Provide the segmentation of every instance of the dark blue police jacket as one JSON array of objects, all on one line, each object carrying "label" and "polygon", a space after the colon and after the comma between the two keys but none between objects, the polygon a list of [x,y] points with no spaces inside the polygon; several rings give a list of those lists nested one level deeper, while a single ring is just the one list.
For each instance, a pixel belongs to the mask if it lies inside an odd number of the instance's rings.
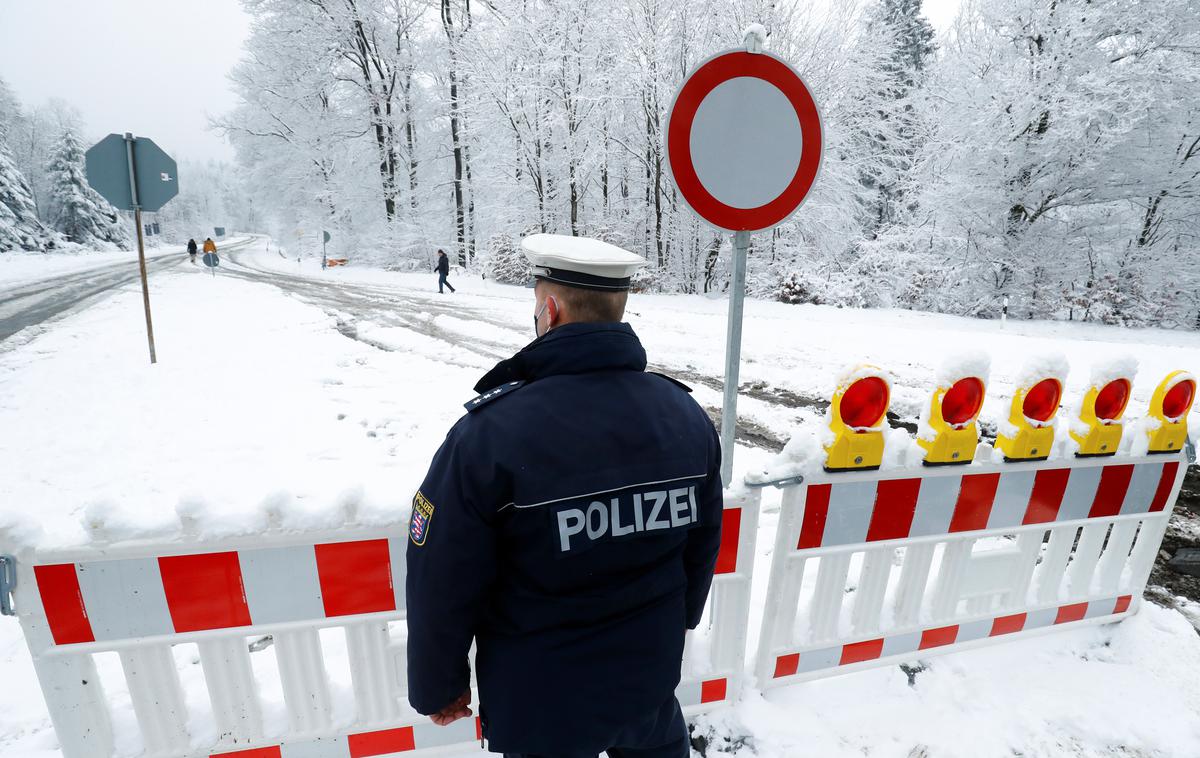
[{"label": "dark blue police jacket", "polygon": [[469,688],[468,650],[474,638],[482,725],[492,751],[549,754],[568,751],[603,751],[622,730],[652,717],[670,700],[679,681],[685,630],[699,624],[719,547],[722,509],[719,441],[710,419],[681,384],[645,370],[646,352],[627,323],[568,324],[552,330],[494,368],[475,388],[483,394],[467,404],[469,412],[450,430],[414,500],[407,559],[408,678],[410,703],[423,715],[439,711]]}]

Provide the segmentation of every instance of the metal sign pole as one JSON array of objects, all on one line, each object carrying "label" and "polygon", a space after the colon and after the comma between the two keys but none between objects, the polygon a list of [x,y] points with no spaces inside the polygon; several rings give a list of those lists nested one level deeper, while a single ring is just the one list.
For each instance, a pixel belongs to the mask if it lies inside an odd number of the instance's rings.
[{"label": "metal sign pole", "polygon": [[750,231],[739,231],[734,233],[732,250],[733,266],[730,287],[730,297],[728,317],[725,378],[721,418],[721,443],[722,453],[721,474],[724,485],[729,486],[731,482],[736,432],[737,408],[744,299],[748,248],[750,240]]},{"label": "metal sign pole", "polygon": [[127,132],[124,136],[126,146],[132,203],[134,208],[137,237],[140,275],[142,288],[150,358],[152,364],[156,364],[156,354],[152,323],[145,256],[141,208],[139,201],[134,158],[134,139],[132,134]]}]

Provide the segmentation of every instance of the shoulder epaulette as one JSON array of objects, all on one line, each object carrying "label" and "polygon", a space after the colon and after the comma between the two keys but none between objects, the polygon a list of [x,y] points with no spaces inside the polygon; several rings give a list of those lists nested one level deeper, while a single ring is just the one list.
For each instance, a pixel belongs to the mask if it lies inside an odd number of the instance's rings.
[{"label": "shoulder epaulette", "polygon": [[689,393],[693,391],[691,387],[676,379],[668,375],[657,372],[646,372],[665,379]]},{"label": "shoulder epaulette", "polygon": [[464,406],[468,412],[473,412],[496,399],[512,392],[527,383],[521,380],[506,383],[489,390],[464,404]]}]

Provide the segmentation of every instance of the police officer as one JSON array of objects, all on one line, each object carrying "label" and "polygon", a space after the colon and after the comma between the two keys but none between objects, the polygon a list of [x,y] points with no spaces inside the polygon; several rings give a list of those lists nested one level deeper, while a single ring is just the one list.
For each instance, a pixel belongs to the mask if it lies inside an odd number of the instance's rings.
[{"label": "police officer", "polygon": [[450,430],[414,500],[407,557],[408,695],[414,708],[442,726],[472,715],[468,652],[474,639],[482,732],[491,750],[513,757],[594,758],[603,750],[615,758],[687,758],[689,737],[674,691],[679,681],[685,631],[699,624],[720,543],[721,497],[719,440],[709,418],[681,383],[646,370],[646,353],[630,326],[622,322],[631,274],[646,263],[641,257],[597,240],[537,233],[521,243],[535,275],[534,341],[482,377],[462,419]]}]

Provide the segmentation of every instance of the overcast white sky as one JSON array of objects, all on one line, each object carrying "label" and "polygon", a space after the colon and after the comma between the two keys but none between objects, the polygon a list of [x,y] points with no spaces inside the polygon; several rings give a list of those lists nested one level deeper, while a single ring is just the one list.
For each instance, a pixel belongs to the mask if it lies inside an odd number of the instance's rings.
[{"label": "overcast white sky", "polygon": [[208,116],[221,114],[235,104],[225,74],[239,58],[249,22],[237,0],[0,0],[0,73],[26,107],[38,105],[58,96],[80,108],[91,138],[127,131],[150,137],[177,159],[232,159],[232,152],[221,137],[207,130]]},{"label": "overcast white sky", "polygon": [[[176,159],[232,159],[232,150],[221,138],[207,129],[209,115],[220,115],[235,104],[225,75],[239,58],[249,23],[237,0],[0,0],[0,72],[26,107],[39,105],[52,98],[62,98],[80,109],[91,139],[124,130],[152,138]],[[925,12],[939,32],[949,26],[961,0],[925,0]]]}]

